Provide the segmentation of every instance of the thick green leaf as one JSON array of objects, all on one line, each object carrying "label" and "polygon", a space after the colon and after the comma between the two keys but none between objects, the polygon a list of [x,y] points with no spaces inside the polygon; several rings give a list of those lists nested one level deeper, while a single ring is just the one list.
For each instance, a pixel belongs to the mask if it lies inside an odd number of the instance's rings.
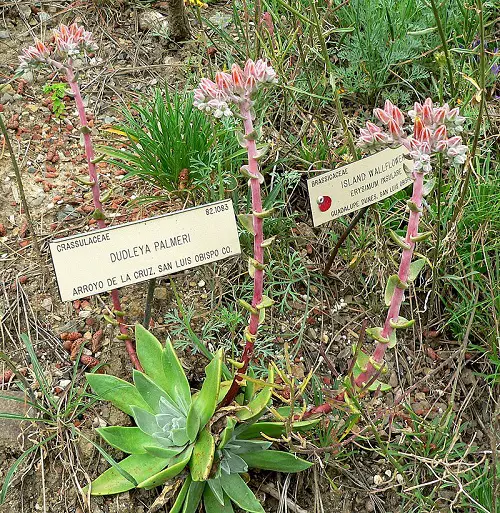
[{"label": "thick green leaf", "polygon": [[[269,403],[271,399],[272,395],[272,387],[265,386],[262,391],[259,392],[255,398],[246,405],[246,408],[241,410],[236,413],[236,416],[241,420],[247,420],[256,417],[261,416],[264,411]],[[268,381],[271,385],[274,381],[274,372],[273,367],[269,367]]]},{"label": "thick green leaf", "polygon": [[167,340],[163,353],[162,358],[164,374],[167,378],[168,384],[167,393],[181,408],[183,412],[187,415],[191,402],[191,395],[190,386],[180,361],[176,353],[170,340]]},{"label": "thick green leaf", "polygon": [[221,503],[216,496],[213,491],[209,486],[206,486],[203,495],[203,500],[206,513],[234,513],[229,497],[225,496],[224,499],[224,504]]},{"label": "thick green leaf", "polygon": [[[209,479],[207,482],[209,486],[206,488],[210,488],[211,491],[219,503],[220,505],[224,505],[226,502],[224,496],[224,494],[220,480],[218,477],[213,479]],[[229,498],[228,500],[227,498],[228,502],[230,502]]]},{"label": "thick green leaf", "polygon": [[215,442],[214,438],[207,428],[201,431],[201,432],[194,446],[193,452],[190,464],[191,474],[193,481],[206,481],[209,477],[213,462],[215,453]]},{"label": "thick green leaf", "polygon": [[[169,459],[161,458],[157,458],[148,454],[132,454],[119,463],[122,469],[132,476],[138,484],[142,482],[158,472],[168,464]],[[91,495],[107,495],[119,493],[133,489],[134,485],[118,472],[116,468],[112,467],[106,471],[91,483]]]},{"label": "thick green leaf", "polygon": [[265,513],[265,512],[260,503],[250,489],[246,484],[239,474],[233,474],[229,475],[222,472],[220,477],[222,488],[229,498],[242,509],[251,513]]},{"label": "thick green leaf", "polygon": [[199,429],[203,429],[214,413],[217,405],[217,403],[221,378],[222,364],[222,352],[220,349],[215,355],[211,362],[207,366],[205,371],[206,375],[204,382],[200,391],[193,403],[193,409],[200,420]]},{"label": "thick green leaf", "polygon": [[397,286],[397,285],[400,281],[398,275],[391,275],[388,280],[386,284],[385,292],[384,296],[385,304],[386,306],[390,306],[394,292]]},{"label": "thick green leaf", "polygon": [[189,488],[186,498],[184,502],[183,513],[195,513],[197,510],[202,498],[203,493],[206,483],[204,482],[196,482],[192,481]]},{"label": "thick green leaf", "polygon": [[[285,433],[285,425],[281,422],[258,422],[242,428],[242,429],[238,431],[238,438],[249,440],[262,437],[261,433],[263,433],[267,436],[273,438],[278,438]],[[293,423],[293,431],[302,432],[312,429],[312,427],[320,421],[320,418],[310,420],[297,422]]]},{"label": "thick green leaf", "polygon": [[366,334],[370,337],[379,342],[385,344],[389,343],[389,339],[385,337],[382,335],[383,329],[383,327],[372,327],[366,329]]},{"label": "thick green leaf", "polygon": [[146,452],[154,456],[161,458],[172,458],[181,452],[185,447],[173,447],[169,448],[153,445],[154,441],[150,439],[150,444],[145,446],[144,448]]},{"label": "thick green leaf", "polygon": [[157,385],[146,375],[134,369],[133,374],[134,383],[136,388],[150,408],[153,412],[157,413],[159,409],[159,403],[161,398],[163,398],[169,403],[173,405],[176,410],[180,410],[173,399],[168,396],[164,390]]},{"label": "thick green leaf", "polygon": [[222,432],[220,436],[220,440],[218,446],[218,450],[222,450],[226,444],[230,441],[233,435],[236,424],[236,420],[231,417],[226,417],[226,427]]},{"label": "thick green leaf", "polygon": [[364,352],[360,350],[358,350],[356,355],[356,359],[355,366],[360,372],[360,373],[365,371],[367,366],[369,362],[369,356]]},{"label": "thick green leaf", "polygon": [[411,262],[409,270],[408,281],[414,281],[423,268],[427,262],[427,259],[423,258],[421,258]]},{"label": "thick green leaf", "polygon": [[109,401],[115,406],[127,414],[132,415],[132,407],[137,406],[149,410],[149,406],[144,400],[135,387],[131,384],[114,376],[102,374],[87,373],[86,378],[93,390],[101,399]]},{"label": "thick green leaf", "polygon": [[195,402],[193,402],[190,408],[187,416],[186,427],[186,432],[190,441],[193,443],[196,439],[198,435],[200,428],[200,419],[198,411],[195,407]]},{"label": "thick green leaf", "polygon": [[265,450],[267,451],[262,451],[245,453],[238,455],[250,466],[248,467],[281,472],[293,473],[302,471],[312,466],[313,464],[297,457],[290,453],[279,451]]},{"label": "thick green leaf", "polygon": [[170,479],[171,479],[181,473],[189,462],[193,449],[191,445],[183,452],[172,459],[168,467],[160,472],[138,484],[138,488],[150,489],[163,484]]},{"label": "thick green leaf", "polygon": [[238,216],[238,220],[244,229],[247,230],[250,234],[254,235],[253,220],[253,215],[251,214],[239,214]]},{"label": "thick green leaf", "polygon": [[155,383],[166,391],[170,396],[170,382],[174,377],[168,378],[163,369],[162,362],[163,347],[156,337],[149,332],[141,324],[136,324],[135,328],[136,346],[137,354],[144,371]]},{"label": "thick green leaf", "polygon": [[143,454],[146,452],[144,446],[152,443],[152,438],[137,427],[131,427],[111,426],[95,429],[99,434],[109,445],[129,454]]},{"label": "thick green leaf", "polygon": [[151,436],[156,433],[160,431],[160,429],[156,421],[156,416],[143,409],[135,406],[132,407],[133,416],[138,427],[145,433]]},{"label": "thick green leaf", "polygon": [[168,513],[180,513],[192,482],[191,477],[188,475],[185,480],[182,487],[177,496],[173,506]]}]

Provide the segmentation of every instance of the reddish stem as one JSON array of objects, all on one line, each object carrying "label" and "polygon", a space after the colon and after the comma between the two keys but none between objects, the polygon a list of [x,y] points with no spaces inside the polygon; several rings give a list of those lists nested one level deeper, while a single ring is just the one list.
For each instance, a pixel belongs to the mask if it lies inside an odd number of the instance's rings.
[{"label": "reddish stem", "polygon": [[[246,341],[241,360],[242,366],[237,372],[234,378],[231,386],[223,402],[223,405],[228,405],[233,401],[237,394],[241,385],[242,377],[246,372],[253,354],[255,337],[257,333],[259,324],[259,312],[251,313],[248,328],[249,336]],[[250,184],[253,212],[262,212],[262,199],[259,179],[260,175],[258,162],[256,158],[257,154],[257,149],[255,140],[251,139],[247,141],[248,163],[248,171],[254,177],[249,180]],[[258,263],[264,264],[264,250],[262,246],[263,240],[263,219],[253,216],[254,244],[254,258]],[[255,269],[254,280],[254,289],[253,298],[251,303],[254,308],[262,302],[264,273],[263,269]],[[243,122],[245,131],[245,135],[251,134],[254,130],[252,117],[250,109],[250,102],[246,101],[240,105],[240,112],[243,118]]]},{"label": "reddish stem", "polygon": [[[403,283],[407,283],[411,263],[415,246],[415,242],[410,239],[418,234],[418,229],[421,212],[410,210],[409,219],[405,241],[409,245],[409,249],[403,250],[398,273],[399,278]],[[370,361],[367,365],[366,370],[355,379],[355,385],[360,388],[369,383],[378,371],[377,368],[383,364],[383,360],[388,344],[379,342],[375,348],[372,358],[376,365],[375,367]],[[392,333],[394,329],[390,324],[390,320],[397,320],[404,297],[404,289],[396,288],[392,297],[381,336],[388,339]],[[411,201],[421,209],[423,196],[423,173],[415,172],[414,177],[413,191]],[[329,414],[332,410],[332,406],[328,402],[309,409],[301,418],[306,419],[314,415],[323,414]],[[344,401],[344,394],[340,394],[334,399],[340,401]]]},{"label": "reddish stem", "polygon": [[[103,210],[102,203],[100,197],[100,190],[96,166],[94,161],[95,155],[82,97],[78,83],[75,76],[71,60],[64,68],[67,78],[75,99],[81,126],[81,131],[83,135],[86,156],[88,167],[88,171],[90,179],[94,206],[97,211],[102,214]],[[117,320],[120,333],[128,337],[125,341],[126,350],[132,363],[137,370],[143,370],[136,353],[135,346],[130,336],[123,316],[117,315]],[[118,312],[122,311],[119,295],[119,291],[115,288],[111,293],[114,310]],[[106,228],[106,224],[103,218],[99,215],[97,221],[99,229]]]},{"label": "reddish stem", "polygon": [[[415,246],[415,242],[410,239],[418,235],[419,220],[422,212],[410,210],[409,219],[405,241],[409,248],[403,251],[398,273],[399,278],[403,283],[407,283],[410,267]],[[401,306],[404,299],[404,290],[400,288],[396,288],[392,297],[391,302],[381,334],[387,340],[395,329],[389,324],[391,320],[395,321],[398,319]],[[377,371],[376,367],[382,365],[386,349],[388,344],[378,342],[371,359],[375,360],[376,366],[369,362],[365,371],[358,376],[355,380],[355,384],[360,387],[367,383]],[[414,177],[413,192],[411,200],[420,210],[422,206],[423,190],[423,180],[424,174],[419,172],[415,172]]]}]

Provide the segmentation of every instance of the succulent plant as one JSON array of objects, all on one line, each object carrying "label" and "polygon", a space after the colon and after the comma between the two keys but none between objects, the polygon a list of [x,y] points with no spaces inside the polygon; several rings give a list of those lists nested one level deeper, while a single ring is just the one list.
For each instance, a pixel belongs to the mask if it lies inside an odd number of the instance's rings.
[{"label": "succulent plant", "polygon": [[[271,400],[272,370],[266,384],[255,394],[248,391],[254,387],[248,386],[246,404],[241,393],[240,402],[224,408],[217,408],[230,387],[230,382],[221,382],[223,360],[221,351],[217,352],[205,370],[206,377],[200,390],[192,395],[188,381],[171,342],[167,340],[164,346],[150,333],[138,324],[135,329],[137,353],[144,372],[134,371],[132,384],[113,376],[93,373],[87,374],[87,379],[95,393],[135,419],[136,427],[109,426],[97,429],[98,433],[108,444],[130,455],[119,463],[115,463],[87,487],[92,495],[105,495],[123,492],[135,487],[149,489],[159,486],[177,476],[185,478],[170,512],[194,513],[202,501],[207,513],[232,512],[231,501],[245,511],[259,513],[265,511],[242,477],[251,468],[288,472],[298,472],[312,465],[290,453],[270,449],[272,443],[263,436],[277,438],[286,431],[283,422],[258,422]],[[297,430],[306,430],[317,421],[305,421],[293,424]]]}]

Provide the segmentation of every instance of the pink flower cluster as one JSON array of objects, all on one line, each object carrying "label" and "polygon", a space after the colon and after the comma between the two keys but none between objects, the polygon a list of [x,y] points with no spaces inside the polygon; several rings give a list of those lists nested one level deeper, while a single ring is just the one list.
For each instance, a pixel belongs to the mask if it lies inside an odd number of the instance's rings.
[{"label": "pink flower cluster", "polygon": [[[94,51],[98,48],[92,38],[92,33],[75,23],[69,26],[62,24],[58,29],[54,30],[54,39],[57,51],[65,58],[70,57],[88,51]],[[41,42],[36,42],[35,45],[23,50],[20,56],[20,68],[36,67],[42,64],[51,62],[51,56],[53,52],[53,48]]]},{"label": "pink flower cluster", "polygon": [[23,69],[30,67],[35,67],[41,64],[46,63],[50,55],[50,48],[45,45],[44,43],[37,41],[34,46],[31,46],[23,50],[19,58],[20,62],[20,67]]},{"label": "pink flower cluster", "polygon": [[246,63],[243,71],[238,64],[232,64],[231,73],[217,72],[215,76],[215,81],[205,78],[201,79],[199,86],[194,92],[194,105],[199,109],[208,113],[213,113],[214,117],[219,118],[226,116],[233,116],[230,105],[239,105],[244,102],[252,103],[252,96],[262,84],[277,82],[276,74],[273,68],[268,65],[266,61],[260,59],[255,62],[249,59]]},{"label": "pink flower cluster", "polygon": [[69,27],[63,24],[60,25],[59,29],[54,31],[54,39],[58,51],[68,56],[76,55],[85,51],[94,51],[98,48],[93,39],[92,33],[79,26],[75,23],[69,26]]},{"label": "pink flower cluster", "polygon": [[413,160],[415,171],[427,172],[431,171],[431,155],[435,153],[444,153],[457,165],[463,164],[466,159],[467,146],[463,145],[461,137],[453,134],[462,131],[465,118],[459,115],[458,108],[450,109],[448,104],[435,108],[432,101],[429,97],[423,104],[415,103],[414,108],[408,113],[413,122],[413,133],[408,136],[403,128],[405,117],[400,109],[387,99],[383,109],[378,108],[374,109],[374,114],[385,127],[385,129],[371,122],[366,122],[366,127],[360,130],[360,138],[358,143],[360,146],[378,149],[385,146],[393,147],[403,145],[408,149]]}]

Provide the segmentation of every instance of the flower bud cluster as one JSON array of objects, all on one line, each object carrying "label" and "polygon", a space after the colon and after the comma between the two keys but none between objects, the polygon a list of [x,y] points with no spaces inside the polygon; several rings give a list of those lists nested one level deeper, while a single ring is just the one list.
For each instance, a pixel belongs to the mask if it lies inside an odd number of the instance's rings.
[{"label": "flower bud cluster", "polygon": [[251,107],[253,94],[257,91],[260,86],[267,83],[273,83],[277,82],[276,74],[273,68],[268,65],[266,61],[259,59],[258,61],[248,60],[243,70],[236,64],[232,64],[231,73],[217,72],[215,76],[215,81],[205,78],[202,79],[198,87],[194,92],[194,105],[201,110],[207,113],[211,113],[217,118],[221,118],[225,116],[233,116],[231,105],[239,105],[244,102],[248,102]]},{"label": "flower bud cluster", "polygon": [[75,23],[69,26],[69,27],[63,24],[60,25],[59,29],[54,31],[54,40],[58,51],[63,54],[69,56],[77,55],[86,51],[90,51],[91,52],[97,50],[97,46],[93,39],[92,33],[79,26]]},{"label": "flower bud cluster", "polygon": [[408,113],[413,123],[413,133],[408,136],[403,128],[405,118],[400,109],[387,99],[383,109],[374,108],[374,114],[384,127],[383,128],[370,122],[366,122],[366,127],[360,130],[359,146],[367,148],[379,149],[385,146],[394,147],[402,144],[408,149],[413,160],[415,171],[427,172],[431,171],[431,155],[435,153],[443,153],[456,165],[464,164],[466,158],[467,146],[463,145],[461,137],[455,134],[462,131],[465,118],[459,114],[458,108],[451,109],[447,103],[442,106],[435,107],[429,97],[423,104],[415,103],[414,108]]},{"label": "flower bud cluster", "polygon": [[69,26],[62,24],[58,29],[54,30],[54,36],[55,48],[42,42],[36,42],[35,45],[23,50],[20,56],[20,68],[25,69],[31,67],[36,67],[44,64],[53,63],[52,56],[54,52],[58,52],[60,57],[64,59],[69,58],[87,51],[95,51],[97,46],[92,37],[92,33],[75,23]]}]

